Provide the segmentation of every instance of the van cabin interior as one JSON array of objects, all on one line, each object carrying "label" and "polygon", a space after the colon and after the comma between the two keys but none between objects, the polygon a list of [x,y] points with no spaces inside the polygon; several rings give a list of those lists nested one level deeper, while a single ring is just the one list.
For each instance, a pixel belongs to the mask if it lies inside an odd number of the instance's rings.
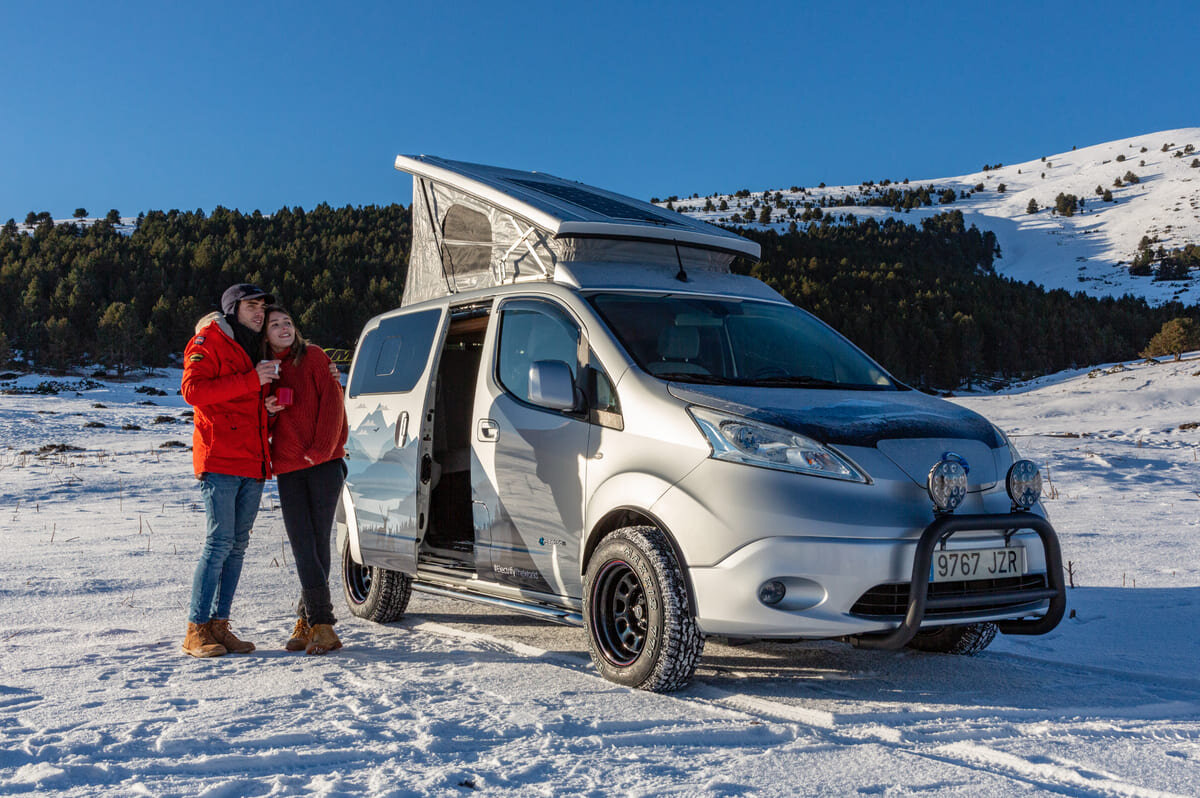
[{"label": "van cabin interior", "polygon": [[422,562],[456,568],[474,569],[474,533],[471,490],[471,458],[472,414],[475,389],[488,319],[487,310],[477,310],[451,320],[436,377],[433,440],[434,479],[429,508],[430,525],[423,540],[419,556]]}]

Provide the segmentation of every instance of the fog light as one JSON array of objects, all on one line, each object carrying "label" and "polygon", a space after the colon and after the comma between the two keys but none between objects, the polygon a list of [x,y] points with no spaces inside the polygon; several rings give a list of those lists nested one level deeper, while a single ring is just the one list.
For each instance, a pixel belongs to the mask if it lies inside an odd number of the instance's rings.
[{"label": "fog light", "polygon": [[1006,485],[1007,491],[1013,503],[1013,509],[1027,510],[1035,504],[1041,496],[1042,488],[1042,482],[1039,466],[1030,460],[1019,460],[1010,467],[1006,479]]},{"label": "fog light", "polygon": [[758,591],[758,599],[764,604],[769,606],[778,604],[786,596],[786,587],[781,581],[775,580],[771,580],[761,585]]},{"label": "fog light", "polygon": [[952,513],[961,503],[965,497],[967,489],[967,472],[959,459],[943,459],[933,466],[928,474],[927,487],[928,493],[938,513]]}]

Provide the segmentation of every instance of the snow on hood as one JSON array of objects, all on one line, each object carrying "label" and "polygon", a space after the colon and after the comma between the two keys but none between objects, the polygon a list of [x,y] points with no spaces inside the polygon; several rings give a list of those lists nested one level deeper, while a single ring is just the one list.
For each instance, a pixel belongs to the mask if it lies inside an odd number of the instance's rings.
[{"label": "snow on hood", "polygon": [[968,491],[986,490],[996,483],[998,466],[991,451],[1003,445],[992,424],[976,413],[949,402],[914,391],[869,391],[693,385],[669,382],[668,391],[681,400],[703,405],[797,432],[825,444],[876,448],[896,465],[916,484],[924,486],[930,468],[947,453],[957,454],[968,462]]},{"label": "snow on hood", "polygon": [[823,443],[874,448],[881,439],[963,439],[977,441],[992,449],[1003,445],[992,424],[973,411],[915,390],[879,391],[773,388],[682,384],[672,382],[667,386],[670,393],[681,400],[740,415],[797,432]]}]

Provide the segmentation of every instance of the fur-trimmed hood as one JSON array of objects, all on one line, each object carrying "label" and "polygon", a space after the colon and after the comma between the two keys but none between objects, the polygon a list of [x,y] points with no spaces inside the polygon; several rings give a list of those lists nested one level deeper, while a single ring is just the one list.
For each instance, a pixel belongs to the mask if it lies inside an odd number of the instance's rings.
[{"label": "fur-trimmed hood", "polygon": [[234,332],[225,315],[218,311],[213,311],[198,321],[195,326],[194,333],[198,334],[206,327],[215,321],[221,331],[232,340],[236,340]]}]

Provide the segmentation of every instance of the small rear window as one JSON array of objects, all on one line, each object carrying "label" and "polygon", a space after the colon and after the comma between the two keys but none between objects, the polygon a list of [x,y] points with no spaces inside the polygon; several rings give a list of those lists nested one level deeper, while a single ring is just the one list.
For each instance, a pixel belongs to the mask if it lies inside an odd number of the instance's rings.
[{"label": "small rear window", "polygon": [[387,318],[365,336],[360,346],[348,391],[350,397],[362,394],[402,393],[412,390],[421,377],[431,356],[433,340],[442,314],[442,310],[432,309]]}]

